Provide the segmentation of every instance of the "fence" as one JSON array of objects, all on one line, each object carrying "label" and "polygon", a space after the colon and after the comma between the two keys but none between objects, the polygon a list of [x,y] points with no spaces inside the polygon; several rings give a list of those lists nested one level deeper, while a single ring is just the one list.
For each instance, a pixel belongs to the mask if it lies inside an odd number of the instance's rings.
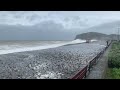
[{"label": "fence", "polygon": [[109,46],[107,46],[102,50],[104,51],[102,51],[94,58],[87,64],[89,65],[84,65],[84,66],[78,73],[74,75],[71,79],[83,79],[87,76],[87,72],[89,74],[94,65],[96,64],[98,60],[104,53],[105,52],[112,42],[112,41],[107,45]]}]

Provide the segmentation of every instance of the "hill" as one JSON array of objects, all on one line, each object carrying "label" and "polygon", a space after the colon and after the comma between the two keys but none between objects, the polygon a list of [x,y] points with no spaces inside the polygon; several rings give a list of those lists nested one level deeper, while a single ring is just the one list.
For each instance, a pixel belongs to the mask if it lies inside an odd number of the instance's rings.
[{"label": "hill", "polygon": [[118,29],[120,26],[120,21],[115,21],[113,22],[105,23],[95,26],[89,27],[91,28],[84,29],[84,33],[89,32],[95,32],[107,34],[117,34],[118,33]]},{"label": "hill", "polygon": [[83,39],[88,40],[86,39],[91,39],[104,40],[117,40],[118,39],[117,36],[119,35],[113,34],[108,35],[106,34],[95,32],[86,32],[88,33],[84,33],[76,35],[75,39]]}]

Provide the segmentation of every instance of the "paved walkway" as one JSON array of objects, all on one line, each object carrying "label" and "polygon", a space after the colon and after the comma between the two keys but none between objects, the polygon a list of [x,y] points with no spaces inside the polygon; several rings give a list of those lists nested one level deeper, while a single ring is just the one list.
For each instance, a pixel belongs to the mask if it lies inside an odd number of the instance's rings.
[{"label": "paved walkway", "polygon": [[87,79],[104,79],[104,78],[106,71],[108,63],[108,53],[110,49],[112,44],[111,44],[105,52],[99,59],[97,63],[93,68],[89,74],[86,78]]}]

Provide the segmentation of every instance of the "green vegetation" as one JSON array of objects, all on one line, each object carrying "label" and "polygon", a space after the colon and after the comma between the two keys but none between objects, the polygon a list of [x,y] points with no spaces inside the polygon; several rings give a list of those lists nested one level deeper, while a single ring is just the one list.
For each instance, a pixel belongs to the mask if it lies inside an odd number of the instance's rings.
[{"label": "green vegetation", "polygon": [[111,68],[120,68],[120,42],[116,42],[112,44],[112,47],[108,55],[108,67]]},{"label": "green vegetation", "polygon": [[108,55],[108,68],[106,76],[107,79],[120,79],[120,42],[114,42],[112,45],[111,49]]},{"label": "green vegetation", "polygon": [[107,71],[106,75],[106,79],[120,79],[120,68],[109,68]]}]

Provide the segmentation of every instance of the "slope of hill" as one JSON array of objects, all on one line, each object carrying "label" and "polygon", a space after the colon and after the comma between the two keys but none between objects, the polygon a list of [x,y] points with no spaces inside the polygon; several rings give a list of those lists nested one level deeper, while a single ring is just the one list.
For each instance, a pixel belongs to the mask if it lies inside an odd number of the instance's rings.
[{"label": "slope of hill", "polygon": [[77,35],[75,39],[101,39],[104,38],[102,37],[107,38],[107,35],[105,34],[94,32],[87,32],[89,33],[85,33]]},{"label": "slope of hill", "polygon": [[85,29],[84,28],[84,33],[81,33],[76,36],[75,39],[96,39],[101,40],[110,39],[114,39],[114,40],[118,39],[118,34],[117,36],[118,30],[118,29],[120,26],[120,21],[113,21],[115,22],[106,23],[95,26]]},{"label": "slope of hill", "polygon": [[95,26],[85,29],[84,28],[84,32],[97,32],[107,34],[117,34],[118,33],[118,29],[120,26],[120,21],[113,21],[115,22],[105,23]]},{"label": "slope of hill", "polygon": [[76,35],[75,39],[86,39],[84,40],[88,39],[92,39],[103,40],[114,40],[118,39],[117,36],[119,35],[113,34],[108,35],[106,34],[95,32],[86,32],[88,33],[84,33]]}]

